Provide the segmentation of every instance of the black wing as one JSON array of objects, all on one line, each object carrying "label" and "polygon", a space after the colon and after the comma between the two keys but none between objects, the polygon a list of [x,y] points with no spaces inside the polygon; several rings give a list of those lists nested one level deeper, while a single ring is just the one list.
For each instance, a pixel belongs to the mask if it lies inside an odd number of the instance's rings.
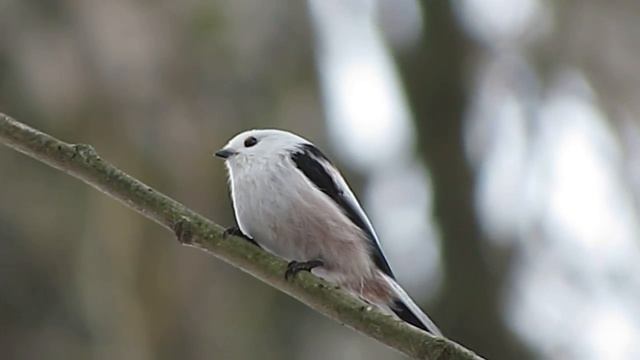
[{"label": "black wing", "polygon": [[363,231],[369,241],[373,259],[375,264],[386,274],[392,278],[394,278],[392,271],[381,249],[380,244],[371,224],[346,183],[341,178],[339,174],[331,175],[333,171],[329,170],[328,166],[333,166],[326,156],[317,148],[311,144],[301,144],[298,148],[291,153],[291,158],[300,171],[319,189],[333,200],[342,210],[347,217]]},{"label": "black wing", "polygon": [[391,310],[401,319],[418,328],[431,333],[436,334],[433,330],[428,329],[426,325],[421,321],[419,319],[401,300],[395,299],[391,306]]}]

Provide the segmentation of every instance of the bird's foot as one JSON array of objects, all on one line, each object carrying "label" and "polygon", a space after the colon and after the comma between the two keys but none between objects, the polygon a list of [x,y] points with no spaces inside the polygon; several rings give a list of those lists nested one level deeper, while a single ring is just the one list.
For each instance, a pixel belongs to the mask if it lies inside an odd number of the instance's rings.
[{"label": "bird's foot", "polygon": [[222,234],[222,239],[226,239],[230,236],[236,236],[242,238],[259,247],[260,247],[253,239],[246,235],[236,226],[232,226],[225,229]]},{"label": "bird's foot", "polygon": [[313,269],[317,267],[324,266],[324,262],[321,260],[311,260],[304,262],[292,261],[287,264],[287,269],[285,273],[285,279],[288,280],[295,277],[298,272],[302,271],[309,271],[309,272]]},{"label": "bird's foot", "polygon": [[244,239],[249,238],[236,226],[226,227],[222,234],[222,239],[226,239],[230,236],[236,236],[246,238]]}]

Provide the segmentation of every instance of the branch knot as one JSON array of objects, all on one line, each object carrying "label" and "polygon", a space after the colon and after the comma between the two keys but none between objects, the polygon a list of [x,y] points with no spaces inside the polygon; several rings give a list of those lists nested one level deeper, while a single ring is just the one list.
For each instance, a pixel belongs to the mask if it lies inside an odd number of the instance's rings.
[{"label": "branch knot", "polygon": [[73,147],[75,152],[72,156],[72,158],[75,158],[75,156],[79,156],[84,160],[86,161],[99,160],[100,158],[95,149],[93,146],[86,144],[74,144]]}]

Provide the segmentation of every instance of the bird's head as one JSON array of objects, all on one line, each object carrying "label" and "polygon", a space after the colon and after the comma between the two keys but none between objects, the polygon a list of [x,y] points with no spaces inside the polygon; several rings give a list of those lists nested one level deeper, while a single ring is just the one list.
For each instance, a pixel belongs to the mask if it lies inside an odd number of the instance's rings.
[{"label": "bird's head", "polygon": [[232,138],[224,147],[216,152],[215,156],[224,159],[227,164],[232,167],[246,165],[257,162],[263,162],[283,156],[301,144],[309,143],[308,141],[294,134],[282,130],[264,129],[250,130],[241,133]]}]

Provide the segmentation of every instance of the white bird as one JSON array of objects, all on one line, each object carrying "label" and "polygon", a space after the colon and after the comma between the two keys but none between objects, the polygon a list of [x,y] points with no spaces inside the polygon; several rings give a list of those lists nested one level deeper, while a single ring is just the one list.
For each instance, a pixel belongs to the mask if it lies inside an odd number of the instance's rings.
[{"label": "white bird", "polygon": [[384,255],[373,227],[347,184],[338,171],[319,149],[307,140],[291,133],[279,130],[249,130],[234,137],[214,155],[224,159],[229,175],[232,201],[238,228],[230,228],[227,232],[244,236],[268,251],[290,261],[285,277],[289,278],[302,270],[309,271],[346,289],[351,293],[414,326],[438,336],[443,336],[439,329],[398,284]]}]

